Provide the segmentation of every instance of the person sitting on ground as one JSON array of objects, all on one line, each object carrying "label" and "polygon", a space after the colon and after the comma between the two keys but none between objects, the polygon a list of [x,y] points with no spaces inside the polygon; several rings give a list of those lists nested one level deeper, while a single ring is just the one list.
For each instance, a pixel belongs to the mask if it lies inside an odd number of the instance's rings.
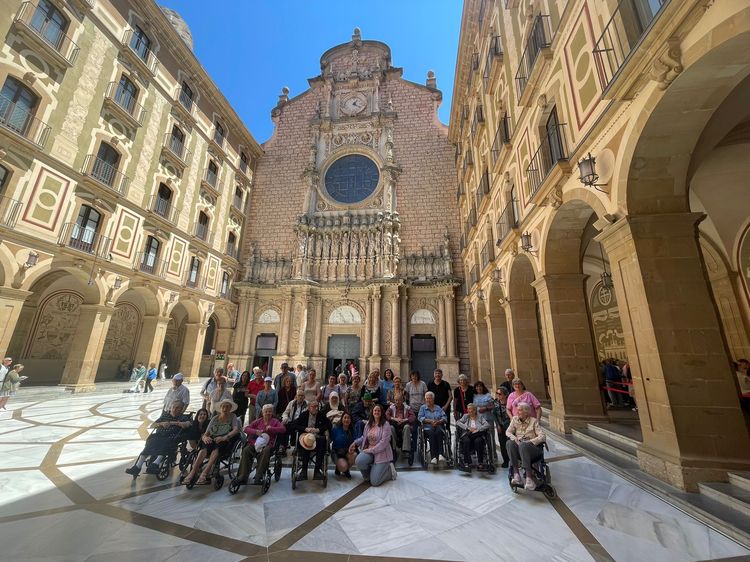
[{"label": "person sitting on ground", "polygon": [[466,408],[468,404],[473,402],[474,394],[474,388],[469,385],[469,377],[463,373],[458,375],[458,384],[453,392],[454,419],[457,420],[464,416],[467,412]]},{"label": "person sitting on ground", "polygon": [[348,406],[349,394],[349,386],[347,383],[347,376],[345,373],[341,373],[338,377],[338,383],[336,388],[336,392],[338,393],[341,405],[345,408],[349,407]]},{"label": "person sitting on ground", "polygon": [[248,418],[247,416],[248,421],[253,421],[260,412],[259,408],[256,413],[256,401],[258,393],[264,388],[264,378],[262,369],[257,366],[252,369],[253,373],[253,377],[248,384],[246,395],[248,399]]},{"label": "person sitting on ground", "polygon": [[[256,398],[256,411],[260,414],[264,405],[271,404],[275,408],[278,402],[278,393],[276,389],[272,388],[272,380],[270,376],[264,377],[264,387],[258,394]],[[283,386],[285,378],[281,380],[282,387]]]},{"label": "person sitting on ground", "polygon": [[509,458],[507,450],[507,437],[506,432],[510,423],[510,418],[508,414],[506,406],[508,394],[504,386],[499,386],[496,393],[494,416],[499,448],[503,459],[502,468],[507,468],[509,464]]},{"label": "person sitting on ground", "polygon": [[506,432],[508,438],[507,447],[511,465],[510,469],[513,473],[512,484],[519,486],[523,485],[519,468],[519,461],[525,472],[526,476],[525,488],[532,491],[537,487],[533,477],[532,465],[543,457],[543,449],[541,445],[546,441],[546,436],[537,418],[531,415],[532,410],[530,405],[525,402],[521,402],[516,405],[517,414],[513,416]]},{"label": "person sitting on ground", "polygon": [[0,399],[2,402],[2,408],[4,411],[10,397],[15,396],[21,383],[29,377],[21,375],[25,365],[19,364],[15,364],[6,374],[0,386]]},{"label": "person sitting on ground", "polygon": [[327,385],[321,386],[317,397],[318,401],[322,404],[326,404],[331,393],[337,391],[336,375],[332,374],[328,376],[328,381]]},{"label": "person sitting on ground", "polygon": [[475,404],[469,403],[467,406],[467,413],[459,419],[456,423],[457,428],[464,430],[459,441],[462,453],[462,462],[459,462],[459,470],[471,472],[471,455],[473,450],[477,455],[478,465],[479,470],[484,469],[484,458],[487,439],[491,428],[485,419],[478,414],[478,410]]},{"label": "person sitting on ground", "polygon": [[310,369],[308,372],[308,379],[300,387],[304,392],[306,401],[309,403],[318,401],[319,387],[319,383],[317,379],[317,373],[315,369]]},{"label": "person sitting on ground", "polygon": [[275,447],[277,436],[286,432],[286,428],[280,421],[273,417],[274,407],[270,404],[266,404],[262,406],[262,415],[244,428],[244,433],[248,435],[246,444],[242,450],[241,460],[237,474],[236,479],[240,484],[246,484],[252,468],[253,461],[258,460],[253,484],[260,484],[269,465],[271,453]]},{"label": "person sitting on ground", "polygon": [[361,399],[362,395],[364,391],[363,386],[361,383],[361,375],[356,371],[351,377],[351,385],[350,385],[347,397],[347,407],[351,410]]},{"label": "person sitting on ground", "polygon": [[382,388],[378,370],[374,370],[369,373],[363,389],[363,393],[369,393],[374,404],[385,404],[385,394]]},{"label": "person sitting on ground", "polygon": [[397,446],[400,450],[408,455],[409,463],[413,463],[413,457],[412,430],[416,420],[416,416],[409,406],[405,403],[403,394],[396,394],[394,404],[390,405],[386,413],[386,419],[392,426],[396,441]]},{"label": "person sitting on ground", "polygon": [[[219,413],[211,419],[200,441],[198,454],[189,473],[185,478],[185,482],[193,482],[199,485],[206,484],[208,477],[217,461],[228,456],[240,431],[238,419],[233,413],[238,406],[230,398],[222,399],[217,405]],[[208,461],[196,482],[196,475],[208,455]]]},{"label": "person sitting on ground", "polygon": [[514,392],[510,393],[507,400],[506,407],[510,416],[517,416],[517,403],[525,402],[532,407],[535,415],[538,419],[541,419],[541,404],[537,398],[531,392],[527,390],[522,380],[515,378],[513,384]]},{"label": "person sitting on ground", "polygon": [[139,475],[145,460],[150,459],[146,470],[146,474],[157,474],[162,461],[172,451],[177,447],[180,437],[184,437],[184,432],[192,425],[189,416],[184,414],[185,404],[179,400],[173,400],[170,405],[170,412],[162,412],[162,415],[149,426],[156,429],[147,439],[143,450],[136,460],[133,466],[125,470],[126,473],[135,476]]},{"label": "person sitting on ground", "polygon": [[306,480],[311,452],[315,451],[315,459],[314,480],[323,480],[322,468],[326,450],[326,432],[330,431],[331,425],[327,418],[319,411],[319,405],[317,401],[308,402],[308,410],[300,415],[294,423],[294,427],[300,435],[299,442],[301,447],[296,448],[301,457],[301,469],[297,475],[292,475],[298,480]]},{"label": "person sitting on ground", "polygon": [[393,392],[394,386],[394,381],[395,375],[392,369],[386,368],[383,372],[383,377],[380,383],[383,395],[384,405],[388,403],[388,394]]},{"label": "person sitting on ground", "polygon": [[369,481],[372,486],[378,486],[388,480],[395,480],[397,475],[393,460],[393,453],[391,447],[391,425],[386,421],[382,405],[376,404],[373,408],[369,419],[362,436],[350,445],[349,452],[352,453],[359,449],[355,462],[356,467],[360,470],[365,481]]},{"label": "person sitting on ground", "polygon": [[506,390],[506,395],[510,395],[513,390],[513,381],[515,377],[515,374],[512,368],[507,368],[504,373],[506,380],[499,385]]},{"label": "person sitting on ground", "polygon": [[201,408],[196,413],[190,427],[185,432],[185,437],[187,440],[191,450],[195,450],[198,447],[200,439],[205,432],[208,426],[210,419],[209,411],[205,408]]},{"label": "person sitting on ground", "polygon": [[182,373],[176,373],[172,378],[172,386],[166,393],[163,404],[163,411],[169,411],[173,402],[179,401],[186,405],[186,408],[190,403],[190,392],[187,386],[183,385],[183,377]]},{"label": "person sitting on ground", "polygon": [[305,398],[304,392],[301,388],[297,388],[295,400],[290,402],[282,415],[281,421],[285,426],[288,432],[281,436],[282,440],[281,446],[285,449],[291,444],[295,447],[297,434],[294,424],[302,413],[307,411],[308,404]]},{"label": "person sitting on ground", "polygon": [[446,411],[435,403],[435,396],[433,392],[429,391],[425,394],[425,403],[420,408],[417,418],[423,427],[425,438],[428,439],[430,446],[430,464],[435,465],[440,461],[447,460],[443,454],[443,446],[445,439]]},{"label": "person sitting on ground", "polygon": [[330,394],[326,405],[322,408],[322,413],[327,417],[331,424],[335,424],[339,422],[344,411],[341,407],[338,393],[334,391],[330,393]]},{"label": "person sitting on ground", "polygon": [[355,438],[359,438],[362,434],[365,425],[370,418],[372,409],[374,405],[373,397],[367,391],[362,395],[362,400],[355,405],[351,410],[352,416],[354,421],[355,433]]},{"label": "person sitting on ground", "polygon": [[332,459],[335,464],[335,472],[336,476],[343,475],[350,480],[351,476],[350,469],[353,464],[354,455],[349,453],[349,447],[354,441],[353,421],[351,415],[344,410],[339,423],[333,425],[331,432],[331,443]]},{"label": "person sitting on ground", "polygon": [[296,394],[296,390],[292,383],[291,379],[287,377],[282,381],[282,388],[277,391],[278,398],[275,410],[275,416],[277,419],[281,419],[283,414],[290,402],[294,401]]},{"label": "person sitting on ground", "polygon": [[218,404],[224,400],[232,401],[232,393],[227,387],[227,379],[222,375],[217,382],[216,388],[211,393],[209,396],[208,405],[208,409],[211,414],[214,415],[218,413]]}]

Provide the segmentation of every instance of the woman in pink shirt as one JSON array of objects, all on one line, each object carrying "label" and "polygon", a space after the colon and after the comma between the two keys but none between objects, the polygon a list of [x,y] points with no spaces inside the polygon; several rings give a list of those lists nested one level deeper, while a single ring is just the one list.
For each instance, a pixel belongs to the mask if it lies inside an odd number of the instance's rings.
[{"label": "woman in pink shirt", "polygon": [[516,404],[524,402],[528,403],[534,410],[536,418],[541,419],[541,405],[539,401],[531,392],[527,391],[525,385],[520,379],[517,378],[513,380],[513,385],[514,391],[508,396],[506,406],[507,411],[510,412],[510,416],[516,416],[518,412]]}]

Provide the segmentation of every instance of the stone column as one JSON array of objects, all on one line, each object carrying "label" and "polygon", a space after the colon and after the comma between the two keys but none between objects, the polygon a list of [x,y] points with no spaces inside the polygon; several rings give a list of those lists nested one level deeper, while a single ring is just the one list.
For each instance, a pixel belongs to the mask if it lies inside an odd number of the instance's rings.
[{"label": "stone column", "polygon": [[401,356],[399,373],[404,383],[408,380],[408,374],[410,362],[410,350],[408,306],[408,292],[405,286],[401,295],[401,305],[400,309],[401,323],[400,331],[401,341]]},{"label": "stone column", "polygon": [[369,369],[380,368],[380,364],[381,358],[380,354],[381,326],[381,309],[382,307],[381,290],[380,286],[373,289],[372,300],[372,333],[371,342],[372,344],[371,357]]},{"label": "stone column", "polygon": [[185,332],[180,360],[179,371],[183,373],[186,381],[190,382],[194,382],[198,380],[206,329],[208,325],[203,323],[185,323]]},{"label": "stone column", "polygon": [[391,365],[392,367],[398,364],[400,357],[400,328],[399,291],[397,286],[395,292],[391,296]]},{"label": "stone column", "polygon": [[293,306],[293,295],[291,291],[285,291],[283,294],[283,298],[282,315],[280,329],[279,348],[277,352],[284,362],[287,360],[289,353],[289,346],[291,326],[291,318]]},{"label": "stone column", "polygon": [[556,274],[545,276],[531,283],[537,291],[544,327],[546,356],[548,362],[552,403],[550,424],[559,431],[569,432],[572,428],[584,426],[591,422],[607,421],[599,385],[598,368],[591,332],[585,290],[585,276],[581,274]]},{"label": "stone column", "polygon": [[[163,347],[166,333],[170,318],[161,316],[144,316],[141,331],[137,349],[134,359],[137,361],[141,361],[147,366],[152,363],[160,364],[161,354]],[[176,373],[176,366],[169,366],[169,372],[173,374]]]},{"label": "stone column", "polygon": [[455,305],[455,299],[452,293],[445,296],[446,321],[447,337],[447,356],[457,358],[456,351],[456,336]]},{"label": "stone column", "polygon": [[470,370],[469,374],[474,381],[477,378],[479,362],[477,353],[476,332],[475,328],[476,324],[470,304],[466,303],[465,306],[465,314],[467,319],[469,319],[469,324],[467,332],[467,336],[469,345],[469,352]]},{"label": "stone column", "polygon": [[748,470],[750,466],[750,437],[739,404],[735,382],[716,309],[704,271],[696,224],[705,216],[699,213],[677,213],[659,215],[626,217],[605,229],[598,237],[610,259],[614,284],[620,310],[629,362],[632,372],[644,441],[637,453],[642,469],[682,489],[695,490],[699,481],[726,479],[727,470]]},{"label": "stone column", "polygon": [[80,314],[75,335],[72,339],[70,348],[60,384],[73,392],[90,391],[95,388],[95,378],[110,322],[114,312],[114,307],[99,305],[85,305],[80,306]]},{"label": "stone column", "polygon": [[445,302],[441,295],[438,299],[438,356],[443,357],[447,355],[446,314]]},{"label": "stone column", "polygon": [[[541,352],[541,346],[535,300],[513,299],[504,303],[510,347],[510,366],[531,392],[540,399],[547,396],[544,378],[544,364]],[[503,375],[506,367],[497,372],[497,376]]]},{"label": "stone column", "polygon": [[504,312],[501,310],[488,313],[485,318],[487,326],[491,372],[491,380],[484,381],[488,387],[492,384],[492,389],[496,388],[498,383],[505,380],[503,376],[505,370],[510,364],[510,354],[507,322]]},{"label": "stone column", "polygon": [[241,371],[247,368],[249,361],[250,340],[253,324],[255,298],[250,296],[241,288],[235,287],[238,298],[238,305],[237,318],[233,335],[231,339],[228,362],[234,362],[237,369]]},{"label": "stone column", "polygon": [[0,320],[0,357],[4,357],[13,334],[25,300],[33,293],[8,287],[0,287]]},{"label": "stone column", "polygon": [[477,364],[476,369],[476,375],[472,380],[487,380],[491,368],[489,343],[487,325],[484,317],[477,319],[474,325]]},{"label": "stone column", "polygon": [[321,357],[321,346],[324,302],[322,298],[318,298],[316,305],[316,320],[314,330],[313,355],[317,358]]}]

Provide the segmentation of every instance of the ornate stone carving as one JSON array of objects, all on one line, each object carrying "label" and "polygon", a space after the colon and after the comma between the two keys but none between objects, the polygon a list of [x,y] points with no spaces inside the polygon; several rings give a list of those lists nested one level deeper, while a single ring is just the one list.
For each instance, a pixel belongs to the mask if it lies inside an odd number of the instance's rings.
[{"label": "ornate stone carving", "polygon": [[138,310],[134,306],[126,302],[117,305],[108,328],[106,338],[101,357],[102,360],[117,360],[132,359],[135,352],[135,346],[141,322],[141,316]]},{"label": "ornate stone carving", "polygon": [[667,41],[667,47],[661,55],[659,55],[653,63],[650,75],[653,80],[657,82],[660,89],[665,90],[683,70],[683,66],[681,62],[681,56],[680,39],[673,37]]},{"label": "ornate stone carving", "polygon": [[545,206],[549,206],[554,209],[558,209],[563,203],[562,196],[562,186],[555,186],[549,193],[546,197],[542,205]]},{"label": "ornate stone carving", "polygon": [[27,356],[34,359],[46,359],[63,360],[67,357],[70,345],[75,334],[80,314],[80,307],[84,300],[79,294],[68,292],[62,292],[53,295],[44,302],[38,316]]},{"label": "ornate stone carving", "polygon": [[274,309],[269,308],[263,311],[259,316],[257,322],[260,324],[272,324],[280,322],[280,317],[279,312]]},{"label": "ornate stone carving", "polygon": [[344,305],[336,308],[331,312],[328,318],[328,324],[349,325],[357,325],[362,323],[361,315],[357,309],[349,305]]},{"label": "ornate stone carving", "polygon": [[431,311],[425,308],[419,308],[412,313],[410,320],[410,324],[426,324],[428,325],[437,323],[435,317]]}]

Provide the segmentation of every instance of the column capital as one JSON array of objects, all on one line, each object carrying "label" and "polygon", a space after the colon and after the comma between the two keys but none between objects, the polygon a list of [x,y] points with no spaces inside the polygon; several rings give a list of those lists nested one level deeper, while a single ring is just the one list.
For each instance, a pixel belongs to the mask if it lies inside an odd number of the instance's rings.
[{"label": "column capital", "polygon": [[685,212],[683,213],[671,213],[640,215],[626,215],[602,230],[594,239],[605,246],[608,253],[615,251],[623,244],[636,238],[660,238],[673,237],[677,234],[697,235],[698,224],[707,216],[703,213],[697,212]]}]

